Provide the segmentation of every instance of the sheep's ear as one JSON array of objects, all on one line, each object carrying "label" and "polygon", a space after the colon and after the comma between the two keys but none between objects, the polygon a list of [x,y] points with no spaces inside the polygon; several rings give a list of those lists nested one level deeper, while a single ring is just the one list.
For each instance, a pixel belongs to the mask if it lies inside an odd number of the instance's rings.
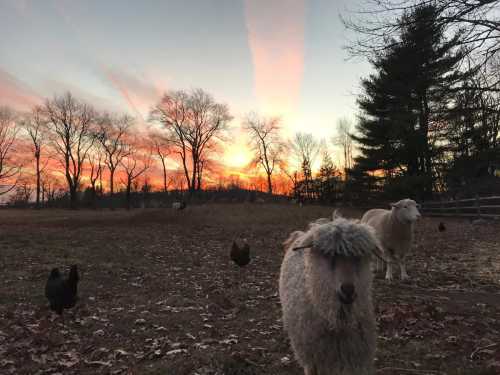
[{"label": "sheep's ear", "polygon": [[286,250],[294,243],[297,238],[303,234],[303,232],[299,231],[293,231],[289,236],[282,244],[286,252]]},{"label": "sheep's ear", "polygon": [[312,233],[310,232],[308,232],[301,242],[303,243],[299,246],[292,248],[294,251],[304,249],[312,248],[314,243],[314,238]]},{"label": "sheep's ear", "polygon": [[396,208],[400,208],[401,206],[401,202],[394,202],[396,203],[391,203],[390,206]]}]

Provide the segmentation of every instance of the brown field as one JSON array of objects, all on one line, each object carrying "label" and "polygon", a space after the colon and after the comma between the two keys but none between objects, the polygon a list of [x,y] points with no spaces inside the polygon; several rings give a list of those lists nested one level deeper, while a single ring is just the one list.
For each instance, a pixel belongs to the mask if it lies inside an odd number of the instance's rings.
[{"label": "brown field", "polygon": [[[0,211],[0,374],[7,374],[229,374],[301,374],[282,329],[277,285],[282,253],[281,243],[292,230],[304,228],[309,220],[331,214],[331,208],[278,205],[235,205],[189,206],[183,213],[171,210],[99,211]],[[500,223],[473,226],[467,221],[446,219],[447,232],[437,232],[438,219],[425,218],[418,223],[416,247],[408,266],[411,282],[389,284],[378,274],[373,288],[379,330],[376,374],[500,374]],[[51,268],[57,266],[65,269],[74,262],[80,266],[80,300],[75,309],[66,311],[64,322],[50,314],[44,294],[45,281]],[[248,238],[253,254],[251,265],[240,271],[229,261],[228,252],[235,235]],[[360,216],[356,211],[345,211],[345,215]]]}]

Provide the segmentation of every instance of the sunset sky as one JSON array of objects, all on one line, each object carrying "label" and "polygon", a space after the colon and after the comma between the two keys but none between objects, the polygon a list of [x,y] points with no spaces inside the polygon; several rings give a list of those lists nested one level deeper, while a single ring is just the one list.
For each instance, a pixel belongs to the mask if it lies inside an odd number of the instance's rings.
[{"label": "sunset sky", "polygon": [[217,100],[228,104],[234,117],[234,144],[226,149],[224,163],[237,166],[248,162],[244,139],[238,129],[241,117],[250,111],[282,116],[286,134],[290,135],[297,131],[313,132],[319,138],[334,136],[334,124],[339,117],[355,118],[355,95],[359,86],[359,78],[369,72],[367,63],[345,60],[348,54],[342,49],[347,36],[339,16],[350,2],[329,0],[167,0],[163,1],[87,0],[0,0],[0,102],[24,110],[43,98],[68,90],[100,109],[120,112],[127,111],[142,121],[147,120],[148,111],[166,89],[187,89],[200,87],[213,94]]}]

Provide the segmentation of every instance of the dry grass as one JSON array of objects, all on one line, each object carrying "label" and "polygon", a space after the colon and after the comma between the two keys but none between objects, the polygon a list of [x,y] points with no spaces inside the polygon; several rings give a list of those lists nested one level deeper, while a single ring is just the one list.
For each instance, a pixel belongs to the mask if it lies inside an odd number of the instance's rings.
[{"label": "dry grass", "polygon": [[[205,205],[178,212],[170,209],[125,211],[0,211],[0,284],[0,373],[28,374],[61,372],[65,374],[125,373],[140,374],[300,374],[281,326],[277,283],[282,253],[281,243],[292,230],[301,229],[311,220],[331,214],[331,208],[249,204],[245,205]],[[447,220],[447,232],[438,233],[436,220],[426,218],[419,224],[417,248],[410,261],[409,271],[415,280],[408,284],[389,284],[376,278],[375,298],[380,330],[377,366],[382,374],[401,374],[402,369],[441,374],[478,374],[500,354],[495,347],[480,350],[500,338],[500,303],[497,264],[498,224],[475,228],[466,222]],[[42,291],[48,274],[53,266],[66,267],[75,262],[81,267],[80,302],[75,310],[66,313],[65,323],[51,320]],[[229,261],[228,253],[234,236],[248,238],[254,258],[247,268],[240,270]],[[348,216],[359,216],[357,211],[344,212]],[[481,238],[480,247],[473,238]]]}]

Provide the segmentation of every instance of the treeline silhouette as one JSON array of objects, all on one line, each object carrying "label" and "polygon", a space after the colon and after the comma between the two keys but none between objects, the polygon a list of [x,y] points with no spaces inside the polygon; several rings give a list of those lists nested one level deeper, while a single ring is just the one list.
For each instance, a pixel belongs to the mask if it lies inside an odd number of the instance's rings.
[{"label": "treeline silhouette", "polygon": [[[119,190],[112,195],[99,191],[94,191],[90,186],[77,194],[78,207],[88,209],[128,209],[151,208],[172,208],[174,202],[186,202],[188,206],[210,203],[219,203],[223,204],[236,203],[253,203],[257,204],[268,203],[288,203],[292,200],[289,196],[276,194],[270,195],[264,192],[246,189],[236,186],[224,187],[201,190],[193,193],[183,190],[153,191],[147,185],[138,190],[131,191],[129,199],[125,190]],[[40,203],[40,208],[68,208],[71,199],[68,191],[62,189]],[[11,198],[4,207],[23,208],[36,208],[36,203],[22,195]]]}]

